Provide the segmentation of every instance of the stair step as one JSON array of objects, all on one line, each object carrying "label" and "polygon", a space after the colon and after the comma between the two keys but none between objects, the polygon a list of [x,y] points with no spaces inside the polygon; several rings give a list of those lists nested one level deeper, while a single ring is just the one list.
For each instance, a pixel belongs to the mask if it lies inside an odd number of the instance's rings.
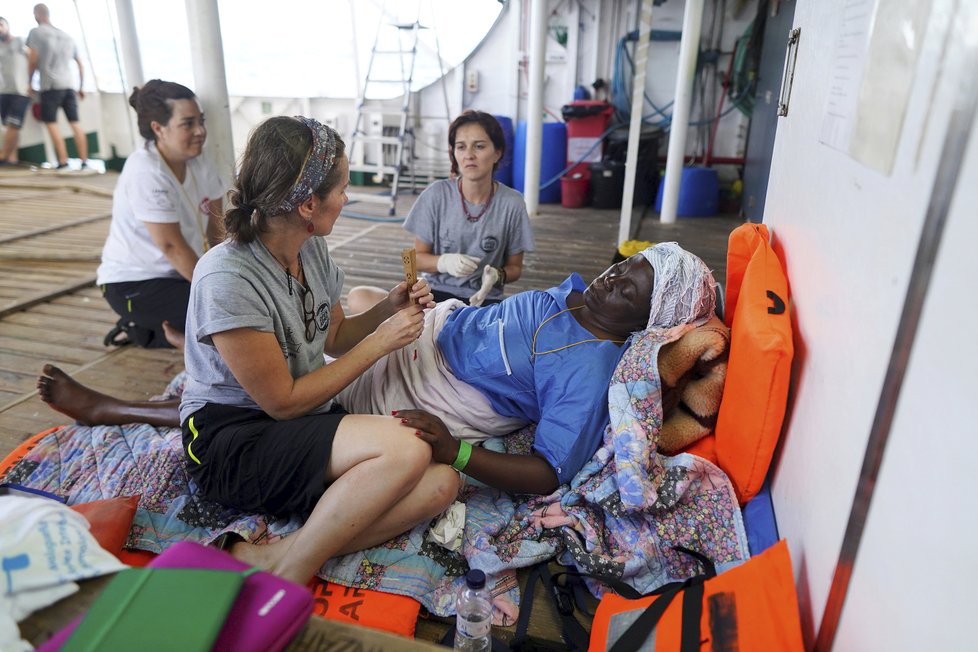
[{"label": "stair step", "polygon": [[395,174],[400,171],[398,167],[390,165],[362,164],[350,165],[350,172],[363,172],[375,174]]},{"label": "stair step", "polygon": [[389,145],[397,145],[403,143],[403,137],[399,136],[376,136],[356,135],[352,138],[354,142],[367,143],[377,143]]},{"label": "stair step", "polygon": [[346,195],[347,195],[349,201],[356,201],[368,203],[374,203],[388,205],[392,202],[392,197],[390,193],[384,194],[379,194],[355,192],[347,191]]}]

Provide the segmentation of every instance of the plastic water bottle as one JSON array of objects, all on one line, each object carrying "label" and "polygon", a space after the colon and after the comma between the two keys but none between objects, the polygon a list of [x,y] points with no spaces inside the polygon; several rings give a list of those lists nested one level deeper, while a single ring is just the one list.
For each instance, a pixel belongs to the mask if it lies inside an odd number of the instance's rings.
[{"label": "plastic water bottle", "polygon": [[491,647],[491,627],[492,605],[490,592],[486,586],[486,577],[484,571],[473,569],[466,574],[465,583],[460,592],[456,604],[457,616],[454,649],[469,652],[487,652]]}]

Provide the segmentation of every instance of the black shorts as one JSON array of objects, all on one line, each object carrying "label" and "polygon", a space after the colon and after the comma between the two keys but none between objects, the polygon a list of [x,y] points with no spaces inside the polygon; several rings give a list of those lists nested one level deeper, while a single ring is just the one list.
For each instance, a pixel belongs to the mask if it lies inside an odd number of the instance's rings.
[{"label": "black shorts", "polygon": [[128,334],[130,341],[143,348],[172,348],[165,338],[161,322],[168,321],[176,330],[184,331],[190,294],[190,283],[182,278],[161,278],[141,281],[104,284],[102,287],[103,295],[111,307],[120,317],[118,327]]},{"label": "black shorts", "polygon": [[[431,289],[435,302],[441,302],[450,299],[457,299],[468,305],[468,298],[443,291]],[[503,300],[501,299],[494,299],[486,298],[482,305],[487,305],[499,303]]]},{"label": "black shorts", "polygon": [[41,91],[40,112],[41,122],[48,123],[54,123],[57,119],[57,112],[58,108],[63,108],[68,122],[78,122],[78,106],[75,91],[71,89],[58,89],[56,90]]},{"label": "black shorts", "polygon": [[189,417],[183,424],[183,444],[188,471],[208,499],[250,513],[260,513],[283,517],[294,515],[305,517],[311,512],[326,489],[326,468],[330,458],[336,430],[347,412],[335,404],[332,412],[279,421],[258,410],[209,403]]},{"label": "black shorts", "polygon": [[0,94],[0,121],[3,125],[19,129],[22,127],[26,112],[30,104],[30,99],[26,96],[14,94]]}]

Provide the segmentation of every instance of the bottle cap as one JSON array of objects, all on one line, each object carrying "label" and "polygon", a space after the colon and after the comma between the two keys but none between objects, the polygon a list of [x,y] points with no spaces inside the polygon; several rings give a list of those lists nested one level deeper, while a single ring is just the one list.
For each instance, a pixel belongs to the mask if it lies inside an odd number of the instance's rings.
[{"label": "bottle cap", "polygon": [[486,581],[486,575],[482,570],[476,569],[470,569],[465,577],[466,583],[469,588],[478,589],[485,587]]}]

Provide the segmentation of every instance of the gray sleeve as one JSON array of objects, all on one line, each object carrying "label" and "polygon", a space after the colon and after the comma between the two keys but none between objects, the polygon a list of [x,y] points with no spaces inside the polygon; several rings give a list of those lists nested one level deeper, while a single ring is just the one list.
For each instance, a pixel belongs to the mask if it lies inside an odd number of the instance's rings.
[{"label": "gray sleeve", "polygon": [[230,272],[213,272],[194,280],[196,287],[195,300],[191,304],[196,312],[194,337],[201,343],[212,344],[211,338],[212,334],[239,328],[250,328],[264,332],[274,332],[274,325],[270,305],[264,299],[264,292],[237,274]]},{"label": "gray sleeve", "polygon": [[424,242],[434,245],[437,241],[437,228],[438,230],[436,191],[434,185],[424,189],[412,207],[404,223],[403,228]]}]

